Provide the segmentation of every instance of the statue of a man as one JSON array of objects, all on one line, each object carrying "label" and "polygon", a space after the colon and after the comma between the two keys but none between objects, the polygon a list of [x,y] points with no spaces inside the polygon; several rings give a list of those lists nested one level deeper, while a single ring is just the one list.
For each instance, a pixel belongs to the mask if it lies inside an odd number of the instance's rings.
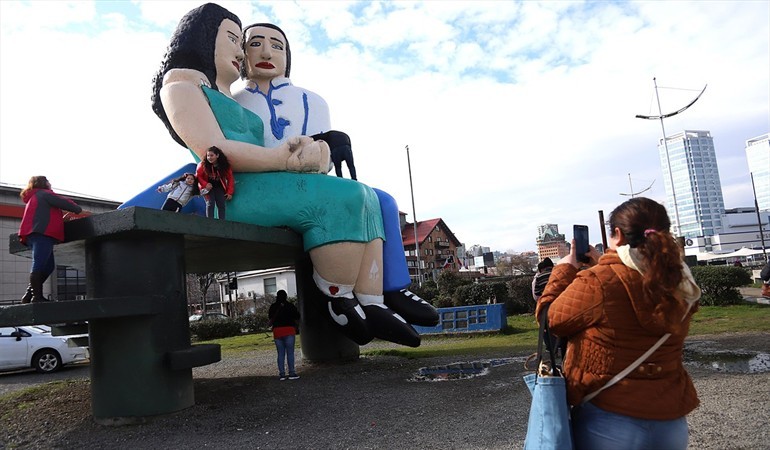
[{"label": "statue of a man", "polygon": [[[233,93],[236,101],[262,118],[265,125],[265,146],[274,146],[292,137],[306,135],[335,144],[335,140],[348,135],[331,129],[329,108],[325,100],[316,93],[292,84],[289,78],[291,67],[291,53],[288,40],[284,32],[275,25],[267,23],[257,23],[244,28],[243,42],[245,59],[242,66],[241,75],[248,80],[245,89]],[[384,292],[386,305],[403,316],[410,324],[431,326],[438,323],[438,315],[433,307],[407,289],[411,282],[405,260],[397,205],[393,197],[381,190],[374,189],[378,196],[385,228],[386,240],[384,250]]]}]

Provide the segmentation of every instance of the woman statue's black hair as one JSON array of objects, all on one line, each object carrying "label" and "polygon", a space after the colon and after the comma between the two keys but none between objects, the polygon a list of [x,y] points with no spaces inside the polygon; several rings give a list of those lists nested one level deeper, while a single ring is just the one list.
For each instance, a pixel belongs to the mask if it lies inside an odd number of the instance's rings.
[{"label": "woman statue's black hair", "polygon": [[220,25],[226,19],[232,20],[240,27],[241,23],[238,17],[224,8],[214,3],[207,3],[190,11],[181,19],[172,37],[159,70],[153,80],[153,89],[151,98],[153,111],[162,121],[175,141],[181,145],[187,147],[171,126],[160,99],[160,92],[165,74],[171,69],[180,68],[197,70],[205,74],[209,81],[211,88],[216,89],[216,69],[214,56],[216,39]]},{"label": "woman statue's black hair", "polygon": [[[245,56],[246,54],[246,34],[248,29],[255,27],[264,27],[273,29],[279,32],[283,35],[285,43],[286,63],[286,67],[284,75],[286,78],[290,78],[291,64],[291,54],[289,42],[283,30],[274,24],[268,23],[257,23],[247,26],[243,31],[243,37],[242,44]],[[245,59],[244,62],[241,66],[241,79],[247,79],[246,64]]]}]

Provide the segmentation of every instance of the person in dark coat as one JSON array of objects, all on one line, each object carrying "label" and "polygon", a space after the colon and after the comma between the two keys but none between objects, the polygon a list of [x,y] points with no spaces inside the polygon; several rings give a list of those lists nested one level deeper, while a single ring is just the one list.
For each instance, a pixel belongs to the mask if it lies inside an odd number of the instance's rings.
[{"label": "person in dark coat", "polygon": [[283,290],[279,290],[276,294],[276,301],[270,306],[268,314],[269,322],[272,328],[274,340],[277,351],[277,363],[279,371],[279,380],[283,381],[287,379],[284,362],[288,365],[288,379],[293,380],[300,379],[295,370],[295,360],[294,353],[295,339],[298,329],[299,312],[295,306],[287,301],[287,293]]}]

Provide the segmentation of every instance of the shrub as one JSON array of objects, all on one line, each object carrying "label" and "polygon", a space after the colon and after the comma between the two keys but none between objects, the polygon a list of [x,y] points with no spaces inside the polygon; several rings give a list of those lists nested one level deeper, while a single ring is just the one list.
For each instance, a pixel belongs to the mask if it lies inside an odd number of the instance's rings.
[{"label": "shrub", "polygon": [[412,283],[408,289],[426,301],[430,303],[437,297],[439,293],[437,285],[433,280],[428,280],[423,283],[421,287],[416,283]]},{"label": "shrub", "polygon": [[249,332],[259,332],[264,331],[269,329],[267,311],[258,311],[254,314],[249,314],[241,317],[237,319],[242,329],[246,330]]},{"label": "shrub", "polygon": [[737,288],[751,283],[751,277],[747,271],[740,267],[728,266],[696,266],[691,269],[694,279],[701,289],[702,293],[701,304],[705,306],[719,306],[743,303],[743,298]]},{"label": "shrub", "polygon": [[453,306],[484,305],[490,303],[507,303],[509,297],[507,288],[505,282],[498,281],[496,282],[485,282],[468,284],[457,287],[452,298]]},{"label": "shrub", "polygon": [[433,299],[432,303],[434,307],[439,308],[451,307],[454,306],[452,301],[452,297],[450,296],[438,295]]},{"label": "shrub", "polygon": [[536,304],[532,296],[532,289],[531,285],[532,281],[532,276],[517,276],[508,282],[508,294],[509,300],[506,304],[507,315],[512,315],[528,313],[534,313]]},{"label": "shrub", "polygon": [[437,283],[439,296],[440,295],[452,297],[458,287],[472,284],[472,280],[461,277],[458,273],[444,269],[439,275]]},{"label": "shrub", "polygon": [[235,320],[203,320],[201,321],[190,323],[190,330],[198,339],[203,341],[208,340],[236,336],[241,334],[241,324]]}]

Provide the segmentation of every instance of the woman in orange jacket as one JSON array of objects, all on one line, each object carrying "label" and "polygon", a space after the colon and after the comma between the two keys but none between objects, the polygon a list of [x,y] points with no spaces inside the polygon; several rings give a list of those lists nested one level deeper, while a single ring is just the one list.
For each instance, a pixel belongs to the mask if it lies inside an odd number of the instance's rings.
[{"label": "woman in orange jacket", "polygon": [[[688,427],[685,416],[700,404],[694,386],[684,367],[682,358],[684,343],[700,292],[683,260],[681,249],[670,231],[670,220],[664,206],[646,198],[634,198],[617,207],[610,215],[610,248],[603,257],[592,247],[586,255],[590,257],[589,269],[576,260],[574,240],[570,254],[555,266],[537,308],[538,314],[547,303],[549,327],[556,336],[569,338],[564,367],[569,404],[573,406],[573,432],[576,449],[635,449],[650,448],[687,449]],[[648,351],[667,334],[671,333],[655,351],[621,380],[584,403],[584,398],[598,390]]]}]

